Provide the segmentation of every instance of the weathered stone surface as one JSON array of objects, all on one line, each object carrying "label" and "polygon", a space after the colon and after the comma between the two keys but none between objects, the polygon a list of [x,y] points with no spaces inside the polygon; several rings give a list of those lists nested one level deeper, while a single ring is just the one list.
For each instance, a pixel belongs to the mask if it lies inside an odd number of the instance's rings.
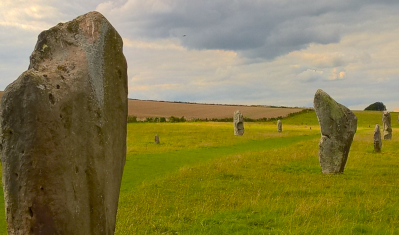
[{"label": "weathered stone surface", "polygon": [[382,144],[381,137],[380,126],[377,124],[376,124],[374,132],[374,151],[377,152],[381,152]]},{"label": "weathered stone surface", "polygon": [[383,111],[383,115],[382,119],[383,125],[383,136],[384,140],[390,140],[392,137],[391,118],[390,112],[386,111]]},{"label": "weathered stone surface", "polygon": [[1,139],[1,150],[5,204],[9,234],[63,234],[67,235],[110,234],[114,233],[120,186],[126,153],[127,109],[127,64],[122,51],[123,41],[115,29],[100,13],[91,12],[69,22],[58,25],[41,33],[30,59],[30,67],[19,78],[7,87],[2,98],[0,107]]},{"label": "weathered stone surface", "polygon": [[281,120],[278,120],[277,123],[277,130],[278,132],[282,132],[282,124]]},{"label": "weathered stone surface", "polygon": [[319,160],[323,174],[332,174],[343,173],[346,163],[352,141],[357,129],[357,117],[349,109],[333,100],[329,95],[319,88],[316,93],[314,99],[314,106],[320,127],[321,127],[321,138],[319,144]]},{"label": "weathered stone surface", "polygon": [[234,126],[234,134],[237,135],[243,135],[244,133],[244,123],[243,116],[239,110],[235,111],[234,114],[233,120]]},{"label": "weathered stone surface", "polygon": [[158,135],[155,135],[155,144],[160,144],[159,137]]}]

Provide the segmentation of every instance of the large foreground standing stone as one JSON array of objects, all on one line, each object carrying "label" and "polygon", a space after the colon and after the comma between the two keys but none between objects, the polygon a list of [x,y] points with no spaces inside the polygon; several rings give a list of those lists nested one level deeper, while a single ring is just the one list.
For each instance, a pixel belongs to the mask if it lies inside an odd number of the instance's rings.
[{"label": "large foreground standing stone", "polygon": [[377,124],[376,124],[374,132],[374,151],[377,152],[381,152],[382,144],[381,137],[380,126]]},{"label": "large foreground standing stone", "polygon": [[357,129],[357,117],[349,109],[333,100],[329,95],[319,88],[316,93],[314,99],[314,106],[321,129],[321,138],[319,144],[319,160],[323,174],[333,174],[342,173],[344,170],[352,141]]},{"label": "large foreground standing stone", "polygon": [[384,140],[390,140],[392,137],[391,118],[390,112],[384,110],[382,119],[383,125],[383,136]]},{"label": "large foreground standing stone", "polygon": [[241,114],[239,110],[235,111],[234,114],[233,120],[234,126],[234,134],[237,135],[243,135],[244,133],[244,126],[243,115]]},{"label": "large foreground standing stone", "polygon": [[278,132],[282,132],[282,124],[281,120],[278,120],[277,123],[277,130]]},{"label": "large foreground standing stone", "polygon": [[70,22],[62,23],[41,33],[30,59],[29,69],[7,87],[1,102],[1,150],[5,204],[8,228],[8,234],[63,234],[67,235],[114,234],[115,223],[121,179],[126,155],[127,89],[127,65],[122,50],[122,39],[114,28],[100,13],[91,12]]}]

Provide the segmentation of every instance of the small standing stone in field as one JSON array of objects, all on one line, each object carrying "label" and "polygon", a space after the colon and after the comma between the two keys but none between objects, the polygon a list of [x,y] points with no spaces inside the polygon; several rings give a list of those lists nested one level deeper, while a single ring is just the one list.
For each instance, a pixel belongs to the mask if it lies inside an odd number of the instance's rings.
[{"label": "small standing stone in field", "polygon": [[392,137],[391,118],[390,112],[386,111],[383,111],[383,115],[382,119],[383,125],[383,136],[384,140],[390,140]]},{"label": "small standing stone in field", "polygon": [[346,163],[352,141],[357,129],[357,118],[353,112],[352,112],[346,107],[338,103],[334,100],[326,93],[320,89],[316,93],[314,99],[314,106],[321,130],[321,138],[319,144],[319,160],[323,174],[336,174],[343,173]]},{"label": "small standing stone in field", "polygon": [[381,139],[380,126],[377,124],[376,124],[374,132],[374,151],[377,152],[381,152],[382,143]]},{"label": "small standing stone in field", "polygon": [[310,127],[310,130],[312,130],[312,127]]},{"label": "small standing stone in field", "polygon": [[234,134],[237,135],[243,135],[244,133],[244,123],[243,116],[239,110],[235,111],[234,114],[233,120],[234,126]]},{"label": "small standing stone in field", "polygon": [[278,132],[282,132],[282,124],[281,120],[278,120],[277,123],[277,130]]},{"label": "small standing stone in field", "polygon": [[159,138],[157,134],[155,136],[155,144],[160,144]]},{"label": "small standing stone in field", "polygon": [[123,52],[122,38],[104,16],[97,12],[90,12],[69,22],[59,24],[40,33],[36,46],[30,57],[30,64],[28,70],[22,73],[19,78],[7,87],[1,100],[0,109],[0,136],[4,195],[8,234],[56,234],[63,235],[70,234],[79,235],[114,234],[120,187],[126,156],[127,108],[127,64]]}]

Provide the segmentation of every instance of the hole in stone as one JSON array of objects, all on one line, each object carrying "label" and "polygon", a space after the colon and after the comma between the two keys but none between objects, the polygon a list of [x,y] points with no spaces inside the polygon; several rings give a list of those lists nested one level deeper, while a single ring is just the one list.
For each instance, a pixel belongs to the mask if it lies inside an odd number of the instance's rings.
[{"label": "hole in stone", "polygon": [[79,169],[76,165],[75,167],[75,173],[78,173],[79,171]]},{"label": "hole in stone", "polygon": [[15,173],[15,175],[18,179],[18,173]]},{"label": "hole in stone", "polygon": [[64,80],[65,79],[64,76],[60,75],[62,77],[60,78]]},{"label": "hole in stone", "polygon": [[31,207],[29,207],[29,213],[30,217],[33,217],[33,212]]},{"label": "hole in stone", "polygon": [[60,118],[63,118],[62,114],[60,114]]},{"label": "hole in stone", "polygon": [[47,77],[46,73],[45,75],[44,73],[43,77]]},{"label": "hole in stone", "polygon": [[56,88],[59,89],[60,89],[60,85],[56,85]]},{"label": "hole in stone", "polygon": [[23,149],[21,152],[23,155],[25,153]]},{"label": "hole in stone", "polygon": [[50,93],[49,95],[49,99],[52,104],[56,103],[55,102],[53,95]]},{"label": "hole in stone", "polygon": [[42,186],[39,187],[41,188],[39,189],[44,190],[44,187]]},{"label": "hole in stone", "polygon": [[14,134],[13,133],[10,129],[9,134],[10,135]]}]

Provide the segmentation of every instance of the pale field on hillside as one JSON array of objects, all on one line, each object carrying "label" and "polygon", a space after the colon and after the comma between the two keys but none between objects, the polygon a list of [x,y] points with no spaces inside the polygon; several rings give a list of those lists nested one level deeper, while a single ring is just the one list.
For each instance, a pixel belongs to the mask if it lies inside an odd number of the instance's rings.
[{"label": "pale field on hillside", "polygon": [[[240,110],[246,118],[258,119],[261,118],[269,118],[284,117],[291,113],[300,112],[303,108],[282,108],[260,107],[233,105],[222,105],[200,104],[178,103],[158,101],[153,101],[133,100],[129,99],[128,106],[128,116],[135,116],[140,119],[151,117],[165,117],[167,118],[171,116],[180,117],[184,116],[187,119],[192,119],[196,118],[203,119],[207,118],[210,119],[214,118],[218,119],[225,118],[231,118],[236,110]],[[0,99],[2,96],[4,91],[0,91]]]},{"label": "pale field on hillside", "polygon": [[183,116],[187,119],[198,118],[203,119],[207,118],[209,119],[214,118],[218,119],[225,118],[231,118],[236,110],[240,110],[244,117],[253,119],[266,118],[275,118],[280,116],[284,117],[291,113],[300,112],[303,108],[281,108],[263,107],[231,105],[222,105],[202,104],[180,103],[153,101],[129,100],[129,116],[135,116],[139,118],[152,117],[168,117],[172,116],[179,117]]}]

